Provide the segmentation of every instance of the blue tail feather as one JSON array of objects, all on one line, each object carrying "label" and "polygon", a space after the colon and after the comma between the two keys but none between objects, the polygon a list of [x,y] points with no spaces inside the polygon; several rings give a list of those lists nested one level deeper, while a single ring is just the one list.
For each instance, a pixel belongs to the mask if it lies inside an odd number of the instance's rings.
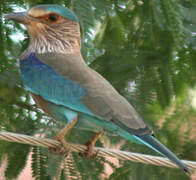
[{"label": "blue tail feather", "polygon": [[179,159],[178,159],[174,153],[173,153],[167,148],[162,144],[154,137],[151,135],[144,135],[140,136],[135,136],[137,139],[141,141],[141,142],[157,152],[162,155],[163,155],[168,158],[173,162],[176,164],[186,172],[190,172],[189,168]]}]

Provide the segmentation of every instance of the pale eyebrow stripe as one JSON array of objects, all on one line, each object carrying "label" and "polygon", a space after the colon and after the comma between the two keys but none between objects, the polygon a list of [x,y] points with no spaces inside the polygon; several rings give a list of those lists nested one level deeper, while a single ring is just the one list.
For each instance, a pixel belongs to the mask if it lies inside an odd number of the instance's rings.
[{"label": "pale eyebrow stripe", "polygon": [[40,9],[30,9],[27,13],[27,15],[34,17],[44,16],[45,15],[50,13],[50,11],[48,11],[44,10],[44,11]]}]

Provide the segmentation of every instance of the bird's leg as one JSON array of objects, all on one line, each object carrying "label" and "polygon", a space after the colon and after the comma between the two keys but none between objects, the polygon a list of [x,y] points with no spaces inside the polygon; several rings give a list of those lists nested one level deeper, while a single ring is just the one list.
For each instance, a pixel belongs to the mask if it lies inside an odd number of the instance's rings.
[{"label": "bird's leg", "polygon": [[54,148],[50,148],[51,152],[53,152],[55,154],[62,154],[67,155],[69,153],[70,149],[70,148],[67,143],[65,137],[67,134],[74,126],[77,122],[78,120],[77,116],[76,118],[74,118],[72,122],[67,124],[56,136],[55,139],[59,141],[62,144],[63,148],[64,149],[59,149],[61,150]]},{"label": "bird's leg", "polygon": [[94,158],[94,153],[93,152],[95,144],[98,139],[102,134],[101,130],[100,132],[96,133],[92,138],[91,140],[86,143],[87,149],[87,151],[83,154],[86,156],[90,158]]}]

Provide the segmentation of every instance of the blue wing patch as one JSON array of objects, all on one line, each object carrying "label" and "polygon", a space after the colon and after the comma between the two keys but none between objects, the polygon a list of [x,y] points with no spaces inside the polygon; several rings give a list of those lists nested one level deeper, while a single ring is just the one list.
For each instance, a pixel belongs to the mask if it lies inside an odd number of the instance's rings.
[{"label": "blue wing patch", "polygon": [[52,102],[56,104],[62,105],[69,108],[73,109],[73,110],[85,113],[92,115],[92,114],[80,101],[81,98],[85,96],[86,91],[85,88],[74,82],[65,78],[60,75],[57,74],[51,67],[46,64],[42,62],[37,58],[35,53],[31,53],[30,55],[20,61],[20,65],[21,75],[25,85],[28,90],[43,97],[44,99]]}]

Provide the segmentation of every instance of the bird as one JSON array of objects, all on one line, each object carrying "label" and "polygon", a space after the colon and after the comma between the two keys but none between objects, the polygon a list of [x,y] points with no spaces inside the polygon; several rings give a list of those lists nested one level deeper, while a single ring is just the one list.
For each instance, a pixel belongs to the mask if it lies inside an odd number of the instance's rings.
[{"label": "bird", "polygon": [[27,90],[31,93],[32,97],[39,108],[43,110],[47,115],[56,120],[64,123],[65,127],[57,134],[56,139],[60,141],[66,152],[70,150],[66,138],[66,134],[74,127],[94,131],[94,136],[89,141],[87,147],[87,156],[92,158],[94,145],[105,130],[120,136],[128,140],[143,144],[169,159],[185,172],[190,172],[189,168],[173,153],[169,149],[156,139],[151,128],[147,125],[129,102],[121,95],[117,91],[106,79],[94,70],[90,68],[84,60],[81,53],[81,38],[79,20],[77,16],[68,8],[57,4],[37,5],[24,12],[6,14],[5,18],[25,25],[30,38],[30,42],[27,48],[22,54],[19,59],[19,65],[22,79]]}]

